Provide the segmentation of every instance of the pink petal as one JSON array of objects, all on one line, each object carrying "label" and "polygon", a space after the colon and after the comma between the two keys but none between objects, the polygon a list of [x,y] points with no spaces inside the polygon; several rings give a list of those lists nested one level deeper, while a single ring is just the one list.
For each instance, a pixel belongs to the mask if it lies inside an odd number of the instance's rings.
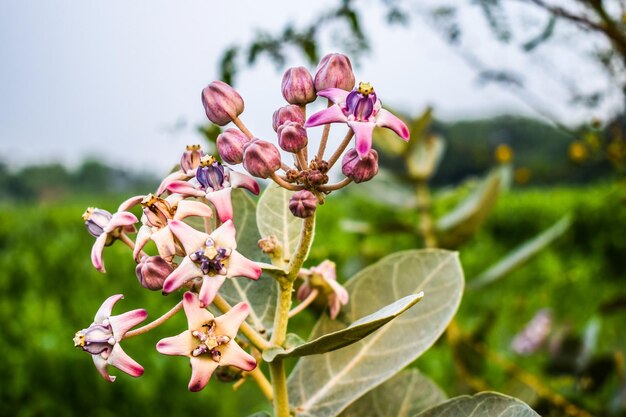
[{"label": "pink petal", "polygon": [[117,341],[121,341],[126,332],[146,319],[147,315],[147,311],[143,309],[137,309],[122,314],[110,317],[109,319],[115,340]]},{"label": "pink petal", "polygon": [[299,301],[303,301],[312,291],[312,290],[308,283],[304,282],[298,289],[297,294],[297,298]]},{"label": "pink petal", "polygon": [[317,93],[318,96],[327,98],[336,104],[344,104],[348,95],[350,92],[342,89],[336,88],[328,88],[323,90],[322,90]]},{"label": "pink petal", "polygon": [[219,334],[223,334],[228,336],[232,339],[236,338],[239,328],[248,316],[250,312],[250,308],[248,304],[244,302],[240,302],[223,315],[216,318],[215,320],[217,325],[216,330]]},{"label": "pink petal", "polygon": [[225,281],[226,277],[223,275],[208,276],[206,274],[203,278],[203,282],[199,293],[200,305],[201,307],[205,307],[211,304],[217,293]]},{"label": "pink petal", "polygon": [[183,307],[188,320],[188,329],[196,329],[201,327],[209,321],[214,320],[214,316],[207,310],[201,306],[201,302],[198,296],[194,293],[188,291],[184,294],[183,303]]},{"label": "pink petal", "polygon": [[185,257],[181,263],[165,280],[163,284],[163,294],[168,294],[176,290],[188,281],[194,278],[202,276],[202,272],[198,266],[188,257]]},{"label": "pink petal", "polygon": [[373,122],[367,122],[349,121],[348,124],[354,132],[356,137],[356,149],[359,156],[361,158],[367,154],[370,150],[372,145],[372,133],[374,128],[376,124]]},{"label": "pink petal", "polygon": [[335,280],[328,280],[326,281],[332,289],[334,294],[336,295],[339,302],[343,305],[347,304],[349,299],[349,295],[346,289],[342,286]]},{"label": "pink petal", "polygon": [[128,209],[133,207],[140,203],[145,197],[144,195],[137,195],[139,196],[134,196],[128,199],[121,203],[116,212],[120,212],[127,211]]},{"label": "pink petal", "polygon": [[233,366],[246,371],[250,371],[256,368],[256,359],[246,352],[232,339],[228,344],[224,345],[220,350],[221,353],[220,366]]},{"label": "pink petal", "polygon": [[218,216],[221,222],[225,222],[233,218],[233,210],[231,198],[231,194],[232,188],[228,187],[221,190],[206,193],[206,198],[214,205]]},{"label": "pink petal", "polygon": [[234,224],[232,220],[228,220],[219,227],[212,232],[210,236],[218,245],[227,248],[232,249],[236,249],[236,232]]},{"label": "pink petal", "polygon": [[114,345],[110,355],[107,361],[109,364],[130,375],[134,377],[138,377],[144,374],[144,368],[124,352],[119,343]]},{"label": "pink petal", "polygon": [[105,300],[98,310],[94,318],[94,323],[101,324],[104,320],[110,318],[113,306],[121,299],[123,298],[123,294],[117,294],[109,297]]},{"label": "pink petal", "polygon": [[229,263],[227,269],[227,277],[246,277],[251,279],[256,280],[260,277],[262,271],[261,267],[254,262],[246,258],[237,251],[233,250],[230,255],[229,259]]},{"label": "pink petal", "polygon": [[341,309],[341,304],[339,300],[335,295],[336,294],[331,294],[328,296],[329,310],[329,317],[333,320],[337,317]]},{"label": "pink petal", "polygon": [[135,244],[133,251],[133,255],[134,259],[138,262],[140,258],[142,250],[150,239],[153,230],[149,227],[144,225],[139,230],[136,237]]},{"label": "pink petal", "polygon": [[393,131],[404,140],[407,141],[410,139],[410,135],[409,130],[404,122],[400,119],[388,111],[384,109],[380,109],[376,116],[376,123],[378,126],[390,129]]},{"label": "pink petal", "polygon": [[315,113],[309,117],[305,124],[305,127],[312,127],[330,123],[344,123],[348,121],[347,117],[346,117],[341,109],[338,105],[333,105],[333,106]]},{"label": "pink petal", "polygon": [[184,356],[190,356],[194,348],[197,341],[194,339],[189,330],[185,330],[185,331],[176,336],[164,338],[157,343],[156,348],[159,353],[167,355]]},{"label": "pink petal", "polygon": [[155,242],[159,255],[169,262],[173,257],[176,253],[176,245],[172,233],[168,227],[165,227],[151,234],[150,238]]},{"label": "pink petal", "polygon": [[190,361],[192,369],[192,375],[188,387],[189,390],[193,392],[197,392],[203,389],[207,384],[212,374],[219,365],[218,363],[207,357],[191,357]]},{"label": "pink petal", "polygon": [[255,195],[259,194],[260,190],[259,186],[256,180],[252,177],[248,175],[234,171],[229,171],[229,180],[231,187],[236,188],[244,188],[250,191]]},{"label": "pink petal", "polygon": [[[135,215],[129,212],[124,211],[118,212],[113,214],[111,219],[107,226],[104,228],[104,232],[108,233],[120,227],[130,226],[134,226],[134,224],[138,222],[138,220]],[[132,229],[134,232],[134,227]]]},{"label": "pink petal", "polygon": [[204,197],[204,192],[196,188],[191,184],[187,182],[181,181],[175,181],[170,183],[167,187],[168,191],[186,196],[200,197]]},{"label": "pink petal", "polygon": [[211,209],[207,204],[197,201],[193,201],[185,200],[178,203],[174,219],[181,220],[189,216],[212,217],[213,213]]},{"label": "pink petal", "polygon": [[170,184],[175,181],[181,181],[186,179],[189,177],[181,170],[172,173],[165,177],[159,186],[156,192],[156,195],[159,196],[165,192]]},{"label": "pink petal", "polygon": [[209,236],[208,234],[201,232],[181,221],[177,220],[173,220],[169,222],[169,228],[182,244],[187,254],[193,253],[204,246]]},{"label": "pink petal", "polygon": [[113,376],[108,373],[107,366],[108,365],[107,360],[106,360],[99,355],[92,355],[92,358],[95,366],[98,371],[103,377],[106,381],[110,382],[114,382],[117,376]]},{"label": "pink petal", "polygon": [[102,258],[102,254],[107,238],[107,233],[102,233],[95,241],[91,253],[91,260],[94,267],[100,272],[105,273],[106,271],[103,262]]}]

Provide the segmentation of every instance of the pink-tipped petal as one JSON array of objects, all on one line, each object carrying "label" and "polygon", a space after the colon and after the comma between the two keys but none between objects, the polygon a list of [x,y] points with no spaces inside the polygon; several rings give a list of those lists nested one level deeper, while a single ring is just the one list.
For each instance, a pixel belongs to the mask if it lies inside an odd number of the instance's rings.
[{"label": "pink-tipped petal", "polygon": [[346,117],[341,109],[338,105],[334,105],[328,108],[317,112],[310,116],[306,122],[304,126],[308,128],[330,123],[344,123],[348,121],[347,117]]},{"label": "pink-tipped petal", "polygon": [[334,293],[328,296],[329,310],[329,317],[333,320],[337,317],[341,309],[341,304],[339,300]]},{"label": "pink-tipped petal", "polygon": [[250,313],[250,308],[248,304],[244,302],[240,302],[223,315],[218,317],[215,319],[219,333],[226,335],[233,339],[236,337],[238,330]]},{"label": "pink-tipped petal", "polygon": [[326,280],[326,281],[332,289],[337,298],[342,305],[344,305],[348,303],[349,299],[349,295],[346,289],[337,282],[338,281],[332,280]]},{"label": "pink-tipped petal", "polygon": [[122,314],[110,317],[109,319],[115,340],[120,341],[123,337],[126,332],[146,319],[147,315],[147,311],[143,309],[137,309]]},{"label": "pink-tipped petal", "polygon": [[123,298],[123,294],[117,294],[109,297],[104,301],[98,310],[94,318],[94,323],[101,324],[104,320],[110,318],[113,306],[121,299]]},{"label": "pink-tipped petal", "polygon": [[356,149],[358,154],[360,158],[364,157],[370,150],[372,145],[372,136],[373,130],[376,124],[373,122],[365,122],[351,121],[347,123],[355,133]]},{"label": "pink-tipped petal", "polygon": [[233,209],[232,205],[231,196],[232,188],[228,187],[221,190],[210,192],[206,194],[206,198],[214,205],[218,216],[221,222],[225,222],[233,218]]},{"label": "pink-tipped petal", "polygon": [[214,319],[214,316],[207,310],[201,306],[201,302],[198,295],[189,291],[184,294],[183,301],[183,306],[187,319],[189,329],[198,329],[208,322]]},{"label": "pink-tipped petal", "polygon": [[169,262],[173,258],[176,253],[176,245],[172,233],[168,227],[165,227],[153,233],[152,233],[150,237],[155,243],[160,256]]},{"label": "pink-tipped petal", "polygon": [[207,384],[212,374],[219,365],[218,363],[207,357],[191,357],[190,361],[192,369],[192,375],[188,385],[188,389],[193,392],[197,392],[203,389]]},{"label": "pink-tipped petal", "polygon": [[307,282],[305,282],[301,284],[302,285],[298,288],[297,295],[297,300],[302,301],[308,297],[312,290],[310,286],[309,286]]},{"label": "pink-tipped petal", "polygon": [[102,259],[102,255],[107,238],[107,234],[103,233],[96,239],[92,248],[91,255],[91,260],[94,267],[100,272],[105,273],[106,271]]},{"label": "pink-tipped petal", "polygon": [[174,216],[174,220],[181,220],[189,216],[212,217],[213,213],[210,207],[206,204],[202,202],[185,200],[186,201],[180,201],[177,206],[176,212]]},{"label": "pink-tipped petal", "polygon": [[336,88],[329,88],[322,90],[317,93],[318,96],[326,98],[330,100],[336,104],[344,104],[348,95],[351,92],[342,89]]},{"label": "pink-tipped petal", "polygon": [[169,222],[169,228],[182,244],[187,254],[193,253],[204,246],[210,235],[199,231],[179,220],[173,220]]},{"label": "pink-tipped petal", "polygon": [[133,256],[136,262],[138,262],[141,256],[141,252],[149,240],[152,234],[152,230],[150,227],[143,225],[139,230],[136,237],[135,245],[133,251]]},{"label": "pink-tipped petal", "polygon": [[180,194],[184,196],[193,197],[203,197],[205,193],[198,189],[188,182],[180,181],[174,181],[167,186],[167,190],[171,192],[171,193]]},{"label": "pink-tipped petal", "polygon": [[92,355],[92,358],[95,366],[98,371],[107,382],[114,382],[117,376],[113,376],[108,373],[107,366],[108,365],[107,360],[106,360],[99,355]]},{"label": "pink-tipped petal", "polygon": [[234,171],[230,171],[229,176],[229,180],[232,188],[244,188],[252,192],[255,196],[259,194],[260,190],[259,186],[256,180],[252,177],[248,175]]},{"label": "pink-tipped petal", "polygon": [[236,249],[236,232],[234,224],[232,220],[228,220],[225,222],[211,233],[210,237],[217,242],[218,245],[227,248],[232,249]]},{"label": "pink-tipped petal", "polygon": [[113,214],[111,219],[107,226],[104,228],[104,232],[108,233],[120,227],[130,226],[134,226],[134,224],[138,222],[138,220],[135,215],[129,212],[124,211],[118,212]]},{"label": "pink-tipped petal", "polygon": [[198,266],[188,257],[185,257],[181,263],[164,281],[162,290],[164,294],[168,294],[176,290],[188,281],[194,278],[202,276],[202,272]]},{"label": "pink-tipped petal", "polygon": [[230,278],[235,277],[246,277],[251,279],[256,280],[261,276],[262,269],[257,263],[246,258],[237,251],[233,250],[229,258],[229,263],[226,276]]},{"label": "pink-tipped petal", "polygon": [[128,374],[134,377],[138,377],[143,375],[144,371],[143,367],[124,352],[119,343],[114,345],[107,362],[111,365]]},{"label": "pink-tipped petal", "polygon": [[206,274],[203,278],[203,282],[199,293],[200,307],[205,307],[212,303],[213,300],[221,287],[225,281],[226,277],[223,275],[208,276]]},{"label": "pink-tipped petal", "polygon": [[162,339],[157,343],[156,348],[159,353],[167,355],[182,356],[190,356],[192,351],[195,347],[196,339],[195,341],[189,330],[185,330],[177,336],[169,337]]},{"label": "pink-tipped petal", "polygon": [[401,138],[406,141],[410,140],[410,135],[409,130],[405,123],[400,119],[388,111],[384,109],[380,109],[376,116],[376,125],[386,128],[390,129],[396,133]]},{"label": "pink-tipped petal", "polygon": [[241,348],[236,342],[232,341],[222,347],[220,351],[221,353],[220,366],[233,366],[246,371],[250,371],[256,368],[257,363],[255,359]]},{"label": "pink-tipped petal", "polygon": [[182,181],[189,178],[185,173],[180,170],[172,173],[165,177],[159,186],[156,192],[156,195],[159,196],[165,192],[170,184],[175,181]]},{"label": "pink-tipped petal", "polygon": [[133,196],[121,203],[117,210],[117,212],[124,212],[140,203],[145,197],[144,195],[139,195],[137,196]]}]

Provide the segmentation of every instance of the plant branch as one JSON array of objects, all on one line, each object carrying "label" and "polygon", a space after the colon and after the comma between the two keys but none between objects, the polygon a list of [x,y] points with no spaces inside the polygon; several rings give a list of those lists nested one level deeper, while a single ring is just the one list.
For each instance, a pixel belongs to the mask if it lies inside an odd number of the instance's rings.
[{"label": "plant branch", "polygon": [[[325,124],[320,143],[318,150],[316,159],[319,161],[323,160],[323,158],[328,139],[331,126],[329,125],[331,124]],[[333,104],[329,99],[328,101],[327,108],[331,107]]]},{"label": "plant branch", "polygon": [[271,175],[271,179],[276,183],[283,188],[293,191],[299,191],[303,189],[304,187],[300,185],[295,185],[288,182],[283,179],[277,174],[274,171]]},{"label": "plant branch", "polygon": [[244,123],[236,116],[234,116],[232,122],[249,138],[253,140],[254,136],[250,130],[248,130]]},{"label": "plant branch", "polygon": [[181,301],[162,316],[150,323],[134,330],[127,332],[123,337],[124,340],[132,337],[140,335],[149,331],[159,326],[174,316],[177,312],[181,310],[183,306],[183,302]]},{"label": "plant branch", "polygon": [[273,388],[271,384],[261,370],[258,365],[254,370],[247,372],[248,375],[253,378],[266,398],[271,402],[274,397]]},{"label": "plant branch", "polygon": [[289,409],[289,405],[285,369],[283,359],[277,359],[269,364],[272,384],[274,388],[274,417],[290,417]]},{"label": "plant branch", "polygon": [[[135,247],[135,243],[123,232],[122,232],[119,237],[120,242],[121,241],[132,250],[133,252]],[[141,252],[140,250],[140,257],[147,256],[147,254],[142,250]]]},{"label": "plant branch", "polygon": [[317,289],[313,289],[311,293],[299,304],[289,312],[288,317],[291,318],[298,314],[311,304],[316,298],[319,295],[319,291]]},{"label": "plant branch", "polygon": [[419,230],[423,238],[425,248],[437,248],[437,238],[435,230],[434,220],[432,214],[432,204],[430,190],[427,182],[423,180],[419,180],[416,189],[418,208],[420,217],[419,222]]},{"label": "plant branch", "polygon": [[333,154],[328,161],[328,168],[330,171],[330,169],[335,163],[339,158],[350,142],[353,136],[354,136],[354,133],[351,128],[346,134],[342,142],[337,149]]},{"label": "plant branch", "polygon": [[349,178],[344,178],[343,180],[337,183],[328,185],[323,185],[318,187],[318,190],[322,192],[328,192],[338,190],[345,187],[353,181]]}]

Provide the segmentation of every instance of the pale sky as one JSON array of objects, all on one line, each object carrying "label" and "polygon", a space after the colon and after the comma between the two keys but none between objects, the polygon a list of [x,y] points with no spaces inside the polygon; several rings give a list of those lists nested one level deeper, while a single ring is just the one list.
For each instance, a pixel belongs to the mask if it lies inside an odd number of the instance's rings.
[{"label": "pale sky", "polygon": [[[86,157],[97,157],[113,165],[163,174],[175,163],[186,144],[200,142],[196,127],[206,120],[200,100],[201,89],[218,76],[218,60],[225,47],[252,39],[256,28],[279,30],[287,21],[306,22],[332,1],[326,0],[311,2],[281,1],[242,1],[218,2],[191,0],[173,2],[162,0],[53,1],[16,0],[4,2],[0,22],[0,159],[14,167],[30,163],[59,162],[74,166]],[[378,2],[362,0],[366,31],[372,41],[372,50],[355,70],[358,80],[371,81],[383,103],[416,115],[427,105],[434,105],[436,116],[447,120],[507,113],[540,116],[512,94],[497,86],[478,87],[475,73],[435,32],[424,19],[414,16],[410,27],[388,27],[383,20]],[[461,20],[472,29],[465,38],[477,55],[523,73],[544,106],[566,123],[583,121],[616,106],[615,99],[603,109],[594,111],[573,109],[567,105],[567,97],[557,81],[546,75],[556,65],[564,64],[566,74],[584,90],[602,82],[585,64],[585,59],[562,50],[539,48],[534,58],[541,64],[528,66],[529,58],[514,47],[501,47],[492,43],[479,11],[470,6]],[[257,137],[274,140],[271,118],[273,111],[284,104],[280,91],[281,72],[277,72],[266,58],[255,67],[244,71],[238,79],[237,88],[245,100],[246,110],[242,118]],[[337,51],[330,43],[322,49],[322,54]],[[304,65],[295,53],[289,65]],[[564,43],[570,39],[566,29],[558,35]]]}]

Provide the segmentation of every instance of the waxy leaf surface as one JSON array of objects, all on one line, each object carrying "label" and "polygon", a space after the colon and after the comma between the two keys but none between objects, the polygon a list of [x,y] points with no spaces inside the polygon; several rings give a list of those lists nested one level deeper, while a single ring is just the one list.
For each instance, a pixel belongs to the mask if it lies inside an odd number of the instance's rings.
[{"label": "waxy leaf surface", "polygon": [[518,417],[539,417],[539,415],[526,404],[518,399],[493,392],[485,392],[470,396],[462,396],[453,398],[441,404],[427,410],[414,417]]}]

